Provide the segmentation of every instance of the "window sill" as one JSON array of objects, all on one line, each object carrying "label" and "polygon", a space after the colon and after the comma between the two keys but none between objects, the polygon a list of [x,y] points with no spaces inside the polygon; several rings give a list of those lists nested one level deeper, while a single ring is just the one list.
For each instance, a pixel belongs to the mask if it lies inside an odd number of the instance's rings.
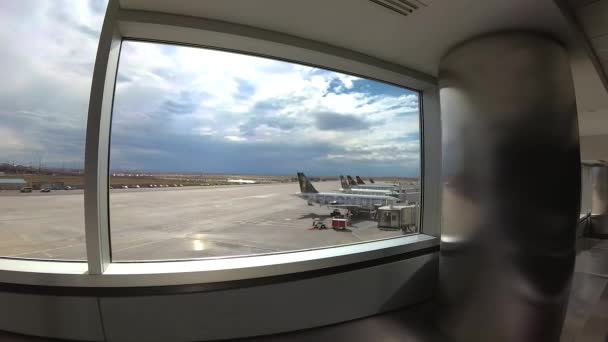
[{"label": "window sill", "polygon": [[[180,292],[175,286],[188,286],[188,291],[202,291],[238,287],[240,282],[248,282],[249,286],[256,284],[256,280],[265,279],[272,281],[288,281],[306,273],[310,277],[322,275],[318,272],[337,273],[364,267],[370,267],[387,262],[386,258],[408,258],[407,254],[418,253],[440,246],[438,238],[422,234],[416,234],[402,237],[328,248],[254,256],[197,260],[126,263],[111,263],[103,275],[88,275],[86,262],[73,262],[0,259],[0,282],[6,286],[17,284],[47,287],[70,287],[95,289],[110,288],[117,290],[133,288],[170,287],[165,289],[174,292]],[[71,291],[71,296],[79,293]],[[200,286],[192,289],[192,285]]]}]

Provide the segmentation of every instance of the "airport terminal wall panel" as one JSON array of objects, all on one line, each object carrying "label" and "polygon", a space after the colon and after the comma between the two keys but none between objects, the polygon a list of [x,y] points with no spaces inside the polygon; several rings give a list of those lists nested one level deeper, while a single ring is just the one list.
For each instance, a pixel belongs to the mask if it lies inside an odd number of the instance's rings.
[{"label": "airport terminal wall panel", "polygon": [[426,301],[434,295],[438,265],[438,252],[401,261],[359,270],[313,278],[270,285],[204,293],[161,296],[150,296],[115,298],[99,298],[108,341],[181,341],[226,339],[279,333],[317,327],[359,318]]},{"label": "airport terminal wall panel", "polygon": [[[2,303],[2,310],[0,310],[0,330],[29,335],[83,341],[104,341],[104,335],[97,297],[64,296],[24,293],[0,292],[0,303]],[[66,293],[71,292],[67,288]]]},{"label": "airport terminal wall panel", "polygon": [[[0,330],[43,337],[88,341],[202,341],[273,334],[322,326],[368,316],[423,302],[433,297],[437,283],[438,251],[384,264],[326,275],[318,275],[308,278],[278,281],[274,283],[253,285],[202,292],[190,292],[187,287],[181,293],[173,287],[166,290],[159,287],[154,295],[137,295],[137,289],[129,288],[127,294],[119,288],[97,289],[53,289],[54,294],[34,294],[45,290],[27,293],[22,288],[18,293],[0,292],[0,299],[5,309],[0,312]],[[85,291],[91,296],[73,296],[69,294]]]}]

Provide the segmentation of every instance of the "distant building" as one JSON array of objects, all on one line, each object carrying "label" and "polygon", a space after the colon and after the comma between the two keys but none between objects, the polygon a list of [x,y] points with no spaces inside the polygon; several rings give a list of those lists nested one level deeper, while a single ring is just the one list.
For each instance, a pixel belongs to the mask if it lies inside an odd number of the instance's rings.
[{"label": "distant building", "polygon": [[258,182],[254,180],[238,179],[228,179],[227,182],[229,183],[246,184],[255,184]]},{"label": "distant building", "polygon": [[23,179],[19,178],[0,178],[0,190],[18,190],[25,186],[27,186],[27,182]]}]

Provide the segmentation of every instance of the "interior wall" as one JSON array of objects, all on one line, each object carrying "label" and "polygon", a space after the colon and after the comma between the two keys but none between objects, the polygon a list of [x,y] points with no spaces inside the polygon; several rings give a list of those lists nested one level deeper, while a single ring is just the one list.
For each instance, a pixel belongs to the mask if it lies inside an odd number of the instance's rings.
[{"label": "interior wall", "polygon": [[368,316],[425,301],[434,295],[438,268],[438,252],[409,259],[354,271],[297,281],[230,290],[177,295],[100,298],[100,305],[107,341],[189,341],[222,340],[280,333],[318,327]]},{"label": "interior wall", "polygon": [[582,136],[580,137],[581,159],[584,160],[608,160],[608,134],[604,135]]},{"label": "interior wall", "polygon": [[17,293],[0,291],[0,302],[3,308],[0,312],[0,330],[27,335],[65,339],[79,341],[104,341],[103,327],[97,297],[61,296]]},{"label": "interior wall", "polygon": [[382,313],[426,301],[435,295],[439,255],[436,251],[379,265],[302,279],[286,280],[270,284],[211,291],[184,293],[172,293],[138,296],[104,292],[83,296],[71,296],[72,290],[66,287],[63,295],[45,293],[44,288],[16,293],[9,289],[0,289],[0,302],[6,310],[0,310],[0,330],[34,336],[84,341],[191,341],[220,340],[272,334],[319,327]]}]

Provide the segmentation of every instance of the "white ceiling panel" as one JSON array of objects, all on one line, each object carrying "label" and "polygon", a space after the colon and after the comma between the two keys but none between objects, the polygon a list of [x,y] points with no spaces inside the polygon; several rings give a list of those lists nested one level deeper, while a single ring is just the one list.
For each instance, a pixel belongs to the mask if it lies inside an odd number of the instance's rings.
[{"label": "white ceiling panel", "polygon": [[577,10],[577,14],[586,32],[591,39],[607,35],[608,35],[608,1],[603,0],[601,1],[596,1],[580,7]]},{"label": "white ceiling panel", "polygon": [[436,75],[439,61],[446,51],[457,43],[481,33],[511,29],[529,29],[546,32],[568,39],[568,28],[557,7],[549,0],[490,0],[426,1],[410,14],[405,16],[369,0],[318,0],[296,1],[274,0],[172,0],[121,0],[122,7],[208,18],[237,23],[281,32],[300,37],[318,41],[360,52],[414,69],[430,75]]},{"label": "white ceiling panel", "polygon": [[[608,133],[608,94],[581,40],[580,32],[576,31],[553,0],[373,0],[312,0],[302,1],[268,0],[119,0],[123,9],[142,10],[205,18],[241,24],[278,32],[351,50],[433,76],[437,75],[440,59],[453,46],[472,37],[485,33],[508,30],[530,30],[554,35],[570,48],[582,136],[596,134],[600,131]],[[601,17],[608,5],[608,1],[568,0],[576,2],[579,10],[589,12],[589,21],[585,27],[600,35],[608,24]]]}]

